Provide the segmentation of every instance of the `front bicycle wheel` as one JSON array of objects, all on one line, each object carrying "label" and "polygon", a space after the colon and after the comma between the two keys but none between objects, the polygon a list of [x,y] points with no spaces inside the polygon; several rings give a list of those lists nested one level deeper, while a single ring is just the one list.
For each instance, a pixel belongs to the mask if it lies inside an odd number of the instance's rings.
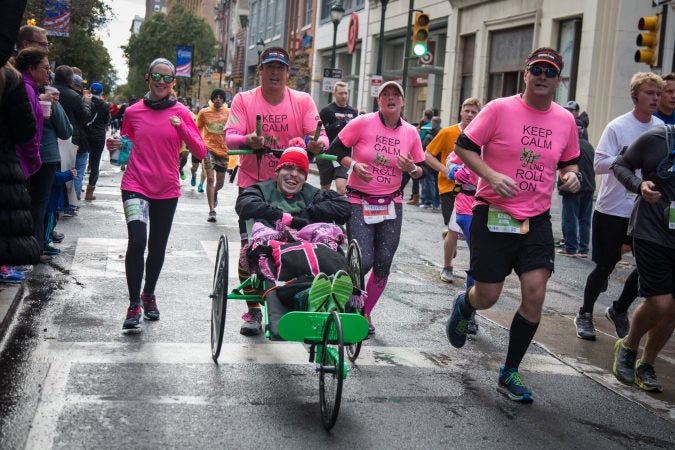
[{"label": "front bicycle wheel", "polygon": [[[365,281],[361,266],[361,251],[358,242],[353,239],[349,243],[347,253],[348,271],[354,285],[359,291],[363,291],[365,288]],[[348,357],[351,362],[355,362],[361,351],[362,341],[355,344],[347,344],[346,349]],[[362,314],[361,310],[357,311]]]},{"label": "front bicycle wheel", "polygon": [[216,362],[221,350],[226,316],[228,285],[229,254],[227,237],[221,235],[219,242],[216,258],[216,264],[214,268],[213,285],[213,289],[210,295],[211,301],[211,343],[212,359]]},{"label": "front bicycle wheel", "polygon": [[319,366],[317,370],[319,374],[319,384],[320,406],[323,427],[329,431],[336,423],[341,402],[342,388],[345,374],[343,337],[340,319],[337,312],[333,310],[324,325],[322,344],[319,350]]}]

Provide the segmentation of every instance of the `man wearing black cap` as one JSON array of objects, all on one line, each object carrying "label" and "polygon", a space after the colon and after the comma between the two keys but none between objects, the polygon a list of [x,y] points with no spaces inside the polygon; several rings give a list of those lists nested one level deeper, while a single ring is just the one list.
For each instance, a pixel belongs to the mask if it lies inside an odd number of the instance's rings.
[{"label": "man wearing black cap", "polygon": [[[279,47],[270,47],[261,54],[258,70],[260,81],[260,86],[251,90],[236,94],[232,102],[230,114],[226,130],[226,144],[229,149],[279,150],[289,147],[289,142],[293,139],[309,137],[308,150],[315,154],[330,146],[328,139],[322,127],[317,140],[315,133],[319,119],[317,107],[309,94],[288,88],[287,83],[290,73],[290,57],[284,49]],[[240,191],[261,181],[266,181],[274,178],[278,159],[273,153],[266,152],[261,155],[241,155],[239,159],[238,186]],[[262,315],[258,303],[249,303],[249,309],[239,333],[249,336],[258,335],[262,332],[261,321]],[[246,243],[248,238],[245,225],[240,219],[239,223],[242,245]],[[245,278],[249,275],[244,271],[240,271],[240,278]],[[257,122],[257,115],[261,118],[259,126]]]},{"label": "man wearing black cap", "polygon": [[588,134],[587,130],[589,125],[589,118],[587,112],[580,113],[580,107],[578,103],[574,100],[570,100],[564,107],[573,114],[576,123],[579,131],[579,138],[588,141]]},{"label": "man wearing black cap", "polygon": [[224,133],[225,126],[229,117],[229,109],[225,104],[225,92],[221,89],[217,88],[212,91],[210,104],[205,108],[201,109],[197,116],[197,125],[207,146],[207,155],[204,161],[204,166],[206,170],[207,184],[206,188],[209,211],[207,221],[216,222],[217,193],[223,186],[228,163],[227,148],[225,144]]},{"label": "man wearing black cap", "polygon": [[454,150],[464,163],[480,177],[475,196],[471,229],[471,267],[476,283],[456,298],[445,332],[452,345],[458,348],[465,344],[468,321],[474,311],[490,308],[498,301],[506,278],[514,269],[521,282],[521,302],[511,324],[506,359],[498,378],[498,391],[515,401],[532,402],[532,391],[523,381],[518,369],[540,322],[547,282],[554,268],[554,250],[550,210],[556,170],[560,170],[561,189],[576,193],[580,186],[577,164],[579,153],[578,133],[574,118],[562,107],[553,102],[555,92],[561,82],[562,58],[558,52],[550,48],[539,48],[528,56],[524,75],[525,89],[523,94],[494,100],[487,104],[461,133]]}]

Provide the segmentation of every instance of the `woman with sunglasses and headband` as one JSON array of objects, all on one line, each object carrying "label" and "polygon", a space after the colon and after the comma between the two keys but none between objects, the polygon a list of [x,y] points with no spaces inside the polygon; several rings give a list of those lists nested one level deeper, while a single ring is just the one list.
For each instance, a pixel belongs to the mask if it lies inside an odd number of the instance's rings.
[{"label": "woman with sunglasses and headband", "polygon": [[[140,332],[141,316],[150,321],[159,320],[160,315],[155,296],[155,288],[163,263],[169,235],[180,192],[176,155],[182,141],[195,157],[201,159],[206,156],[206,147],[189,110],[174,97],[172,90],[175,84],[175,66],[165,58],[158,58],[150,64],[146,78],[149,88],[143,99],[127,108],[120,135],[128,137],[133,146],[121,184],[123,204],[129,237],[125,262],[126,276],[130,303],[123,326],[123,332]],[[110,139],[107,146],[111,152],[121,148],[120,139]],[[143,261],[146,244],[148,248],[147,260]],[[141,292],[145,265],[145,283]],[[148,224],[151,238],[148,243]]]}]

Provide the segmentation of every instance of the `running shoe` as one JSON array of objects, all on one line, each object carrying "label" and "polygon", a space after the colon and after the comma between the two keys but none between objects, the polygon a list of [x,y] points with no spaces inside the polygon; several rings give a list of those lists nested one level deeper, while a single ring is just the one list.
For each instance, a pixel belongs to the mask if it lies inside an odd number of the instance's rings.
[{"label": "running shoe", "polygon": [[585,259],[588,258],[588,252],[580,252],[576,254],[577,257]]},{"label": "running shoe", "polygon": [[53,245],[52,243],[47,243],[43,248],[43,254],[52,256],[60,254],[60,250]]},{"label": "running shoe", "polygon": [[54,230],[53,232],[52,230],[52,241],[55,243],[60,243],[64,240],[65,236],[64,233],[61,233]]},{"label": "running shoe", "polygon": [[440,273],[440,277],[441,281],[448,283],[453,283],[453,268],[443,268],[441,272]]},{"label": "running shoe", "polygon": [[214,211],[210,211],[208,215],[207,221],[213,223],[214,223],[217,221],[216,216],[216,212]]},{"label": "running shoe", "polygon": [[156,296],[153,294],[141,293],[141,299],[143,306],[143,315],[144,319],[151,321],[156,321],[160,319],[160,312],[158,309],[156,302]]},{"label": "running shoe", "polygon": [[560,248],[562,249],[557,250],[557,254],[564,256],[574,257],[577,256],[577,252],[576,251],[572,251],[565,248]]},{"label": "running shoe", "polygon": [[353,285],[352,280],[348,273],[342,269],[335,273],[331,286],[331,289],[333,300],[338,311],[344,311],[347,303],[351,298],[353,291]]},{"label": "running shoe", "polygon": [[506,371],[503,365],[500,369],[497,391],[505,395],[510,399],[517,402],[526,403],[531,403],[533,400],[532,392],[528,385],[524,384],[521,376],[516,368],[510,368]]},{"label": "running shoe", "polygon": [[431,209],[432,207],[431,205],[427,204],[420,204],[419,207],[421,209]]},{"label": "running shoe", "polygon": [[616,331],[617,336],[620,338],[624,338],[629,333],[630,323],[627,312],[621,313],[616,312],[612,306],[608,306],[605,311],[605,314],[608,320],[609,320],[614,324]]},{"label": "running shoe", "polygon": [[555,243],[554,246],[558,248],[563,248],[565,245],[565,241],[566,240],[562,239],[561,240]]},{"label": "running shoe", "polygon": [[190,184],[194,187],[196,184],[196,173],[192,173],[191,178]]},{"label": "running shoe", "polygon": [[204,191],[203,184],[200,183],[197,188],[198,192],[200,193],[204,193]]},{"label": "running shoe", "polygon": [[32,272],[34,268],[33,265],[21,265],[17,266],[13,266],[14,271],[23,273],[25,273],[23,274]]},{"label": "running shoe", "polygon": [[637,356],[637,352],[623,345],[624,340],[623,338],[616,341],[614,347],[614,360],[612,368],[612,372],[619,382],[629,385],[632,385],[635,380],[635,367]]},{"label": "running shoe", "polygon": [[576,333],[578,337],[582,339],[587,340],[596,341],[596,336],[593,321],[593,317],[592,313],[582,313],[580,310],[575,317],[574,321],[576,328]]},{"label": "running shoe", "polygon": [[184,171],[185,170],[181,170],[179,171],[180,177],[181,180],[186,180],[186,175]]},{"label": "running shoe", "polygon": [[126,318],[123,324],[123,330],[132,332],[141,330],[142,313],[142,309],[140,305],[133,305],[128,308]]},{"label": "running shoe", "polygon": [[654,368],[651,364],[645,363],[638,359],[635,368],[635,382],[643,391],[660,393],[663,390],[661,382],[657,378]]},{"label": "running shoe", "polygon": [[0,271],[0,283],[19,284],[25,280],[25,276],[23,272],[15,271],[11,266],[2,266],[2,268]]},{"label": "running shoe", "polygon": [[446,327],[446,335],[452,346],[459,348],[463,347],[466,341],[467,328],[469,319],[465,318],[461,310],[461,304],[464,302],[465,294],[461,292],[454,301],[452,312],[448,320]]},{"label": "running shoe", "polygon": [[62,212],[62,216],[70,218],[75,217],[78,215],[76,210],[71,208],[67,209],[66,209]]},{"label": "running shoe", "polygon": [[259,335],[262,331],[262,311],[258,308],[250,308],[248,312],[244,315],[245,323],[241,326],[240,330],[240,334],[247,336],[252,336]]}]

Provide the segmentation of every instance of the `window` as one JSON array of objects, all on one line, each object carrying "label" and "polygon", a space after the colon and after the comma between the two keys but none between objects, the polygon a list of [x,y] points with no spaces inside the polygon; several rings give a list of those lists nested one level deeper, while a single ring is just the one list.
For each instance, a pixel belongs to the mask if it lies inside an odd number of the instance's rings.
[{"label": "window", "polygon": [[266,20],[265,35],[265,39],[269,39],[273,38],[274,24],[275,0],[267,0],[266,11]]},{"label": "window", "polygon": [[517,28],[490,32],[489,83],[487,97],[487,101],[495,98],[514,95],[524,90],[523,71],[525,61],[532,48],[533,36],[533,26],[526,26]]},{"label": "window", "polygon": [[366,0],[323,0],[321,4],[321,8],[320,19],[321,22],[330,21],[330,12],[332,5],[340,3],[344,9],[346,14],[350,13],[357,10],[363,9]]},{"label": "window", "polygon": [[461,83],[460,88],[460,96],[459,100],[460,104],[466,99],[472,96],[475,47],[475,34],[471,34],[462,37]]},{"label": "window", "polygon": [[575,100],[576,92],[576,82],[580,49],[582,22],[582,18],[560,21],[558,47],[564,62],[564,66],[561,75],[562,80],[559,88],[556,94],[556,103],[563,104],[570,100]]},{"label": "window", "polygon": [[302,22],[302,27],[306,26],[311,25],[312,21],[313,11],[312,7],[313,5],[313,0],[305,0],[304,3],[304,16]]},{"label": "window", "polygon": [[250,12],[249,28],[248,29],[249,34],[248,39],[249,46],[253,46],[256,41],[257,43],[258,19],[257,2],[252,2]]},{"label": "window", "polygon": [[281,32],[285,15],[284,6],[284,2],[280,0],[277,0],[276,5],[276,10],[275,17],[276,19],[274,27],[274,36],[277,37],[281,35]]}]

